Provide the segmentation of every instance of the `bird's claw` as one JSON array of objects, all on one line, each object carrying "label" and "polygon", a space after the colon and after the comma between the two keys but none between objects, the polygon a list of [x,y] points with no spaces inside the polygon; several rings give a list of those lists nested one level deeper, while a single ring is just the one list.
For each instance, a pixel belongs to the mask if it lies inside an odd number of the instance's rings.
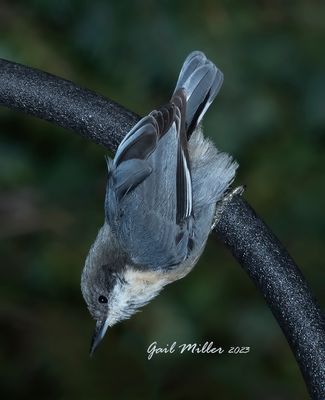
[{"label": "bird's claw", "polygon": [[219,222],[223,212],[228,203],[232,200],[235,195],[239,195],[240,196],[244,193],[245,187],[241,185],[227,192],[222,199],[218,202],[217,202],[214,216],[213,221],[211,227],[211,231],[215,228],[218,222]]}]

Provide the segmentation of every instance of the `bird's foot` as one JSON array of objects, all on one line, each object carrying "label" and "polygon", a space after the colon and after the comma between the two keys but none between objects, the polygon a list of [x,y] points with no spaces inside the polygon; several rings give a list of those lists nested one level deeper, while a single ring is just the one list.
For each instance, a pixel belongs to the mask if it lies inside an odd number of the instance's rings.
[{"label": "bird's foot", "polygon": [[216,205],[215,213],[211,227],[211,231],[212,231],[220,220],[223,212],[228,203],[232,200],[235,195],[237,195],[241,196],[246,188],[242,185],[241,185],[227,192],[224,196]]}]

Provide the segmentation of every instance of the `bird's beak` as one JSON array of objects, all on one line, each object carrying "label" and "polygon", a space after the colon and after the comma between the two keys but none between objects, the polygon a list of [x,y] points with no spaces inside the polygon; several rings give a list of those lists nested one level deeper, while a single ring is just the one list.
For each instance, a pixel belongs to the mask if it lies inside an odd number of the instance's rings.
[{"label": "bird's beak", "polygon": [[95,331],[92,338],[91,342],[90,351],[90,355],[91,357],[94,353],[99,344],[103,338],[106,332],[109,325],[108,322],[107,318],[106,320],[102,321],[97,321],[96,324]]}]

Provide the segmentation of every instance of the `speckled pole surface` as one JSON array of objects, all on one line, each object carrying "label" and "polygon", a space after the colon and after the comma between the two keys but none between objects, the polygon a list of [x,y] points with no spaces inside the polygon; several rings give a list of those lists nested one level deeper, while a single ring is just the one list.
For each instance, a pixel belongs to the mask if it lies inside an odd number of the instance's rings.
[{"label": "speckled pole surface", "polygon": [[[313,399],[325,400],[325,329],[324,318],[309,288],[297,266],[282,245],[249,205],[241,198],[236,196],[227,205],[215,230],[219,238],[229,247],[231,252],[246,271],[264,297],[281,327],[300,366],[309,392]],[[138,120],[138,116],[112,101],[89,90],[83,89],[68,81],[40,71],[0,59],[0,105],[15,109],[55,123],[65,128],[70,129],[83,136],[114,151],[125,134]]]},{"label": "speckled pole surface", "polygon": [[114,151],[125,134],[141,118],[137,115],[108,99],[89,90],[79,87],[71,82],[47,73],[18,64],[0,59],[0,105],[12,108],[54,123],[64,128],[72,130],[85,137]]},{"label": "speckled pole surface", "polygon": [[216,234],[229,248],[233,255],[246,271],[266,300],[283,331],[300,366],[310,393],[314,399],[325,400],[325,323],[320,309],[300,271],[286,250],[265,224],[256,214],[252,208],[241,197],[235,196],[225,209],[216,228]]}]

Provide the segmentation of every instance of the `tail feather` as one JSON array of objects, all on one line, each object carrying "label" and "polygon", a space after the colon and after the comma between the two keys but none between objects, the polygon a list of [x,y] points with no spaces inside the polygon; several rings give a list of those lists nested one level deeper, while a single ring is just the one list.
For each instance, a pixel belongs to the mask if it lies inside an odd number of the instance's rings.
[{"label": "tail feather", "polygon": [[187,135],[189,136],[199,123],[210,105],[218,93],[223,82],[223,74],[211,61],[207,59],[203,52],[194,51],[187,57],[180,72],[174,93],[174,96],[178,90],[184,90],[186,98],[186,110],[185,123],[187,130]]}]

